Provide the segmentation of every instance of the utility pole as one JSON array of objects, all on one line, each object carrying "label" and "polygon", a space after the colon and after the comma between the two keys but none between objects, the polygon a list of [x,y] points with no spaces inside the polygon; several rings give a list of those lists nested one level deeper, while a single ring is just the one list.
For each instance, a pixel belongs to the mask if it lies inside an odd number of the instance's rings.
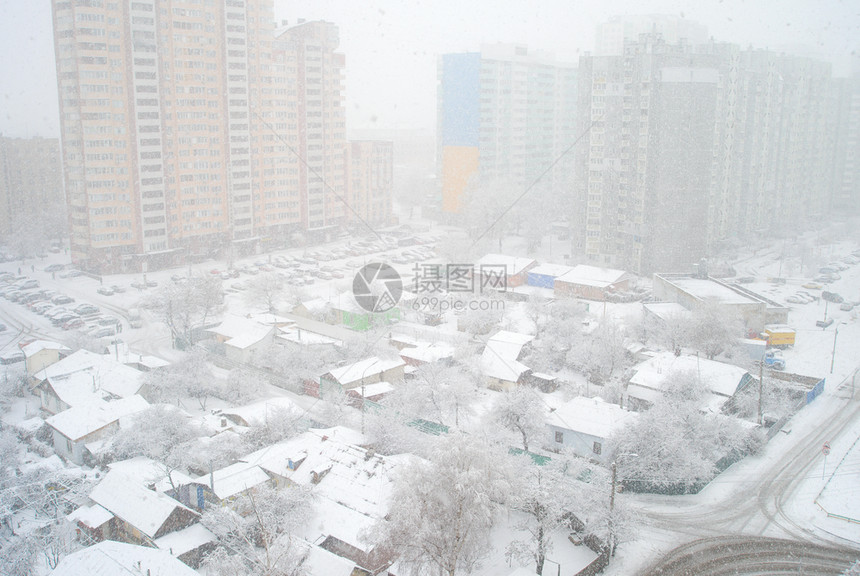
[{"label": "utility pole", "polygon": [[616,461],[614,459],[611,465],[611,483],[610,506],[610,511],[608,520],[610,556],[614,556],[615,548],[615,538],[613,522],[614,512],[614,504],[616,487],[617,469]]},{"label": "utility pole", "polygon": [[840,323],[836,325],[834,334],[834,338],[833,345],[831,363],[830,372],[832,375],[834,368],[836,348],[836,345],[838,334],[839,327]]},{"label": "utility pole", "polygon": [[760,372],[759,384],[758,389],[758,420],[760,427],[763,423],[763,411],[762,407],[763,385],[763,368],[765,363],[764,361],[764,357],[763,355],[759,362]]}]

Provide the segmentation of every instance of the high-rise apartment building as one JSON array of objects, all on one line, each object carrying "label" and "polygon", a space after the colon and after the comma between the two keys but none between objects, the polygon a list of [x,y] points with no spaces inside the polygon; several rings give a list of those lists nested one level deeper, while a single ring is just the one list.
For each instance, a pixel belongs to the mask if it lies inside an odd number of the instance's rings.
[{"label": "high-rise apartment building", "polygon": [[[65,215],[59,141],[55,139],[33,138],[32,139],[0,137],[0,236],[8,242],[23,234],[27,237],[20,240],[34,244],[33,249],[43,249],[45,246],[35,246],[37,237],[44,239],[65,237]],[[41,226],[41,230],[33,229]]]},{"label": "high-rise apartment building", "polygon": [[326,239],[344,220],[345,168],[344,55],[337,52],[338,30],[328,22],[304,22],[275,29],[272,0],[201,0],[69,1],[53,0],[55,37],[65,175],[70,215],[72,258],[81,268],[104,271],[139,270],[144,266],[161,267],[193,257],[223,253],[238,255],[287,240],[296,232],[308,232],[308,240]]},{"label": "high-rise apartment building", "polygon": [[345,216],[347,221],[358,225],[383,226],[392,224],[393,147],[393,143],[379,140],[354,140],[349,143],[346,163],[348,168],[347,177],[347,203],[349,207]]},{"label": "high-rise apartment building", "polygon": [[[343,224],[346,210],[343,202],[345,173],[344,154],[346,136],[343,76],[345,65],[344,55],[335,51],[339,43],[338,29],[333,24],[326,22],[300,22],[296,25],[276,32],[275,57],[279,64],[283,58],[288,95],[294,91],[295,97],[287,109],[287,127],[296,131],[288,145],[301,160],[297,164],[298,185],[300,202],[299,215],[301,226],[311,234],[322,236]],[[276,106],[277,113],[283,112],[282,107]]]},{"label": "high-rise apartment building", "polygon": [[682,42],[695,45],[707,43],[709,37],[707,27],[694,21],[683,18],[677,15],[658,14],[634,15],[616,16],[607,21],[596,26],[595,48],[594,52],[595,56],[623,55],[625,42],[637,41],[641,34],[659,34],[667,44],[677,44]]},{"label": "high-rise apartment building", "polygon": [[[449,213],[461,212],[470,190],[498,187],[515,192],[523,191],[549,169],[575,138],[576,88],[576,70],[574,66],[557,62],[545,54],[530,53],[526,47],[517,45],[486,45],[477,53],[446,54],[440,57],[438,67],[438,169],[442,190],[442,209]],[[568,181],[560,170],[546,175],[546,184],[551,188],[554,182]]]},{"label": "high-rise apartment building", "polygon": [[579,60],[579,127],[587,132],[587,144],[577,149],[577,184],[575,188],[573,254],[594,264],[628,269],[640,273],[689,270],[692,264],[717,253],[726,242],[746,241],[759,234],[786,235],[826,216],[834,204],[834,188],[844,171],[833,168],[841,122],[832,108],[830,66],[817,60],[711,42],[706,44],[668,43],[660,34],[642,34],[636,41],[625,40],[623,55],[586,55]]}]

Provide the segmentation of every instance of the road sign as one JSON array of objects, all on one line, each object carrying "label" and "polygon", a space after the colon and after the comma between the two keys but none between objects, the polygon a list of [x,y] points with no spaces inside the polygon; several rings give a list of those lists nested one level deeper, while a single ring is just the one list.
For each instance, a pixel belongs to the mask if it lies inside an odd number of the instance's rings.
[{"label": "road sign", "polygon": [[827,442],[825,442],[822,448],[822,451],[825,456],[829,455],[829,454],[831,450],[830,444]]}]

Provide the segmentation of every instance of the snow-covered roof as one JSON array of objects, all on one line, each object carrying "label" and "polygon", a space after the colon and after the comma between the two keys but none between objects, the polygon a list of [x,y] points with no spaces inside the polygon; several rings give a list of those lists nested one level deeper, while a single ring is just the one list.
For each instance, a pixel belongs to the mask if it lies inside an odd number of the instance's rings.
[{"label": "snow-covered roof", "polygon": [[279,328],[280,332],[277,338],[304,345],[323,344],[340,345],[344,342],[338,339],[301,328],[297,325],[293,324]]},{"label": "snow-covered roof", "polygon": [[[243,462],[239,462],[213,472],[214,487],[213,491],[218,498],[222,500],[232,497],[262,484],[271,478],[261,467]],[[211,476],[207,474],[198,478],[198,482],[208,484]]]},{"label": "snow-covered roof", "polygon": [[438,342],[436,343],[421,343],[414,347],[407,347],[402,349],[399,353],[402,358],[406,358],[422,362],[431,363],[446,358],[453,358],[455,351],[455,347],[446,343]]},{"label": "snow-covered roof", "polygon": [[120,574],[149,574],[149,576],[199,576],[198,573],[165,551],[154,548],[139,546],[108,540],[70,554],[61,560],[55,569],[51,572],[51,576],[116,576]]},{"label": "snow-covered roof", "polygon": [[[262,323],[254,319],[246,317],[234,315],[227,315],[219,326],[212,328],[206,330],[225,338],[225,343],[236,348],[243,349],[259,342],[271,334],[273,330],[273,325]],[[288,318],[282,318],[283,322],[288,322]]]},{"label": "snow-covered roof", "polygon": [[274,333],[275,328],[271,326],[255,323],[244,332],[225,341],[225,344],[238,349],[245,349],[258,343]]},{"label": "snow-covered roof", "polygon": [[568,272],[556,279],[559,282],[605,288],[623,279],[627,272],[620,270],[603,268],[580,264],[574,267]]},{"label": "snow-covered roof", "polygon": [[69,352],[72,350],[64,345],[56,342],[44,340],[38,340],[31,342],[20,349],[28,359],[35,354],[44,350],[56,350],[62,352]]},{"label": "snow-covered roof", "polygon": [[142,411],[149,407],[149,403],[138,394],[127,398],[109,401],[109,402],[99,399],[76,405],[47,419],[46,423],[72,441],[76,441],[122,418]]},{"label": "snow-covered roof", "polygon": [[493,253],[489,253],[478,260],[475,264],[475,273],[480,275],[482,266],[505,266],[507,276],[512,276],[521,273],[530,266],[536,264],[535,260],[531,258],[525,258]]},{"label": "snow-covered roof", "polygon": [[222,412],[223,416],[227,417],[239,424],[245,426],[264,426],[270,417],[276,416],[281,410],[292,410],[296,408],[295,402],[286,397],[273,397],[268,399],[247,405],[230,409],[226,409]]},{"label": "snow-covered roof", "polygon": [[142,485],[138,479],[131,477],[119,470],[110,470],[90,494],[90,499],[103,507],[150,538],[154,536],[176,509],[183,509],[195,515],[192,510],[165,494],[151,490]]},{"label": "snow-covered roof", "polygon": [[401,358],[393,359],[381,359],[377,357],[371,357],[364,360],[345,366],[331,370],[327,373],[336,381],[343,386],[347,387],[351,384],[358,382],[368,377],[372,377],[386,371],[404,366],[405,362]]},{"label": "snow-covered roof", "polygon": [[550,413],[547,421],[550,425],[600,438],[608,438],[617,430],[623,427],[639,415],[636,413],[625,410],[618,405],[606,402],[599,398],[577,397],[572,400],[563,404]]},{"label": "snow-covered roof", "polygon": [[358,387],[350,391],[351,392],[367,398],[383,394],[389,393],[395,389],[394,385],[388,382],[375,382],[377,383],[368,384],[362,387]]},{"label": "snow-covered roof", "polygon": [[686,317],[692,315],[691,311],[686,308],[681,304],[672,302],[654,302],[643,304],[643,308],[657,317],[664,321],[674,317]]},{"label": "snow-covered roof", "polygon": [[273,326],[284,324],[291,322],[289,318],[267,312],[263,312],[261,313],[251,314],[249,318],[261,324]]},{"label": "snow-covered roof", "polygon": [[80,523],[89,528],[96,529],[115,516],[98,504],[93,505],[81,506],[68,515],[67,518],[71,523]]},{"label": "snow-covered roof", "polygon": [[686,372],[696,374],[714,395],[721,397],[707,402],[710,407],[715,408],[735,393],[747,371],[740,367],[689,355],[676,356],[673,352],[662,352],[636,366],[636,372],[629,381],[628,392],[631,396],[652,402],[661,395],[665,380],[671,375]]},{"label": "snow-covered roof", "polygon": [[306,571],[309,576],[351,576],[355,567],[355,563],[342,557],[332,553],[317,546],[309,546],[308,554],[302,567]]},{"label": "snow-covered roof", "polygon": [[542,275],[557,278],[573,270],[572,266],[548,263],[543,263],[529,270],[529,274]]},{"label": "snow-covered roof", "polygon": [[137,394],[142,384],[143,373],[133,368],[117,362],[113,358],[95,354],[86,350],[80,350],[35,373],[34,378],[38,381],[47,381],[56,394],[62,401],[70,406],[112,396],[120,398],[126,398]]},{"label": "snow-covered roof", "polygon": [[758,304],[760,301],[736,291],[723,284],[710,279],[705,279],[688,276],[673,276],[666,279],[670,282],[698,299],[703,300],[728,304]]},{"label": "snow-covered roof", "polygon": [[328,306],[328,302],[324,299],[319,297],[308,300],[302,301],[301,304],[304,308],[310,312],[325,312]]},{"label": "snow-covered roof", "polygon": [[159,549],[167,551],[172,555],[176,557],[198,548],[216,540],[215,535],[200,523],[195,523],[183,529],[167,533],[154,541],[155,544]]},{"label": "snow-covered roof", "polygon": [[[171,488],[169,479],[167,477],[168,469],[164,464],[144,456],[138,456],[132,458],[108,464],[109,469],[134,479],[138,483],[148,487],[155,486],[158,491],[165,491]],[[170,477],[176,485],[186,484],[193,481],[190,477],[178,470],[170,470]]]},{"label": "snow-covered roof", "polygon": [[516,382],[522,374],[528,370],[527,366],[518,361],[523,346],[533,340],[533,336],[503,330],[496,333],[488,340],[481,357],[481,366],[485,376],[511,382]]}]

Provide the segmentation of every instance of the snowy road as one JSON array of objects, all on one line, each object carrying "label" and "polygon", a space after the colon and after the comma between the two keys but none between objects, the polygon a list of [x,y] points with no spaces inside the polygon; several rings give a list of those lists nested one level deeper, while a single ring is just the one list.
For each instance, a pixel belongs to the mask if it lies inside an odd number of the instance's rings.
[{"label": "snowy road", "polygon": [[856,552],[789,540],[756,537],[736,536],[698,540],[677,548],[661,561],[660,565],[646,572],[644,576],[723,576],[746,575],[774,575],[792,573],[824,575],[829,574],[841,574],[856,557]]}]

